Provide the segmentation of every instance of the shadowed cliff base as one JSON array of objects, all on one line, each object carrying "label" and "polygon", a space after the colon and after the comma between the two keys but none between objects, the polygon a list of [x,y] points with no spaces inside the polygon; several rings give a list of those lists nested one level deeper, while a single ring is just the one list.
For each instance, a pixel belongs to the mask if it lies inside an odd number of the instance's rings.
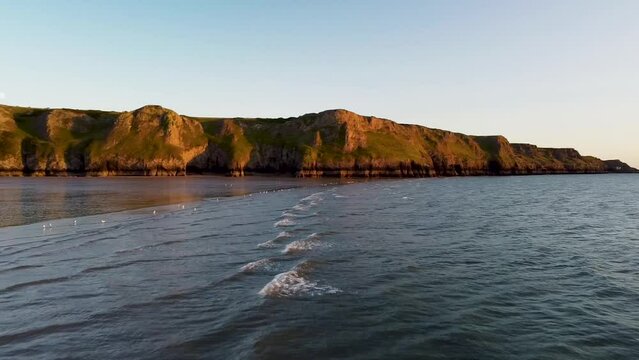
[{"label": "shadowed cliff base", "polygon": [[512,144],[502,136],[472,136],[415,125],[398,124],[390,120],[360,115],[344,110],[332,110],[289,118],[268,119],[254,118],[198,118],[180,115],[161,106],[151,105],[129,112],[116,112],[88,110],[24,108],[0,105],[0,174],[17,176],[68,175],[106,176],[117,175],[172,176],[188,174],[223,174],[241,176],[253,173],[285,174],[303,177],[331,176],[342,177],[409,177],[596,173],[634,173],[638,171],[617,159],[605,161],[591,156],[583,156],[573,149],[540,148],[529,144]]}]

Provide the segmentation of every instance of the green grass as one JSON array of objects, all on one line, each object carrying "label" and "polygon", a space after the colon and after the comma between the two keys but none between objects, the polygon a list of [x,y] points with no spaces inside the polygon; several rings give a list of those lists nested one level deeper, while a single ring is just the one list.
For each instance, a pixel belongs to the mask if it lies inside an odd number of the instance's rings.
[{"label": "green grass", "polygon": [[14,115],[15,123],[24,137],[38,141],[34,142],[39,150],[46,145],[48,151],[52,151],[61,156],[70,148],[74,148],[80,150],[90,144],[92,141],[104,139],[112,126],[114,119],[112,113],[93,111],[92,115],[99,115],[99,119],[93,119],[88,122],[86,131],[76,131],[62,127],[58,127],[53,131],[51,139],[46,138],[46,124],[41,117],[45,110],[41,109],[19,109]]},{"label": "green grass", "polygon": [[497,136],[473,136],[473,138],[486,153],[490,157],[488,158],[494,159],[498,158],[499,150],[499,145],[498,141],[499,141]]},{"label": "green grass", "polygon": [[[257,148],[277,151],[281,149],[300,156],[304,164],[317,163],[321,166],[334,167],[347,166],[355,162],[379,161],[389,163],[414,161],[420,163],[433,159],[445,164],[451,161],[482,166],[482,161],[498,161],[506,167],[517,165],[521,168],[560,168],[564,166],[579,169],[596,166],[600,163],[599,159],[588,157],[574,157],[569,153],[565,153],[566,159],[560,161],[554,156],[560,156],[553,149],[537,148],[529,157],[515,150],[499,136],[471,136],[434,129],[424,129],[406,128],[400,131],[369,131],[358,135],[366,138],[365,144],[351,152],[345,152],[347,124],[339,119],[318,122],[319,114],[308,114],[297,118],[208,118],[186,117],[201,123],[204,133],[188,127],[181,129],[182,146],[189,149],[212,143],[225,153],[230,166],[247,166]],[[51,110],[6,106],[0,106],[0,111],[11,114],[18,128],[0,132],[0,160],[12,156],[20,156],[24,145],[42,160],[51,155],[65,156],[70,152],[76,153],[87,152],[94,159],[108,160],[117,157],[146,160],[180,158],[183,148],[167,144],[163,135],[169,127],[169,118],[163,117],[158,128],[139,126],[116,135],[113,125],[120,113],[94,110],[73,110],[93,118],[84,125],[69,129],[61,127],[52,132],[49,140],[42,114]],[[317,133],[321,134],[321,146],[315,146]]]},{"label": "green grass", "polygon": [[462,159],[467,159],[472,161],[476,161],[481,160],[482,157],[481,154],[476,152],[471,144],[471,139],[465,135],[461,136],[456,133],[456,136],[449,141],[441,144],[445,153],[452,154],[457,158]]},{"label": "green grass", "polygon": [[2,131],[4,132],[0,132],[0,144],[3,144],[0,147],[0,159],[3,159],[9,156],[20,155],[21,149],[21,143],[24,135],[19,134],[11,132],[6,132]]}]

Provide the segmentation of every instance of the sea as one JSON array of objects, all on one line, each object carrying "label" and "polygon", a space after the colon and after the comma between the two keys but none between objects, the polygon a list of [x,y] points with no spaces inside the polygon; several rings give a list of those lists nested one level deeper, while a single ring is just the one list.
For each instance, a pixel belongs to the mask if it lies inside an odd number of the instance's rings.
[{"label": "sea", "polygon": [[0,178],[0,359],[635,359],[639,357],[639,176],[613,174],[358,180],[196,176],[176,178]]}]

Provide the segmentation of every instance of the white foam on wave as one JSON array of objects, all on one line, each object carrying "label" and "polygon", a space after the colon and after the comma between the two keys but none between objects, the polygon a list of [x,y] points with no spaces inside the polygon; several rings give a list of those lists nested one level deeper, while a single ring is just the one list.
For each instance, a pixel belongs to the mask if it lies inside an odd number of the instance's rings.
[{"label": "white foam on wave", "polygon": [[287,227],[295,225],[296,223],[295,221],[289,218],[283,218],[275,223],[274,226],[275,227]]},{"label": "white foam on wave", "polygon": [[323,200],[322,196],[322,192],[318,192],[310,195],[300,200],[300,202],[308,202],[319,201]]},{"label": "white foam on wave", "polygon": [[266,259],[260,259],[249,263],[241,267],[240,270],[245,273],[254,272],[262,270],[267,270],[265,271],[272,270],[274,265],[274,261],[268,258],[264,258]]},{"label": "white foam on wave", "polygon": [[294,206],[293,207],[292,209],[296,211],[306,211],[308,210],[310,206],[302,204],[298,204]]},{"label": "white foam on wave", "polygon": [[288,244],[282,252],[282,253],[287,254],[310,250],[319,246],[320,242],[319,243],[320,238],[317,233],[314,233],[303,239],[294,241]]},{"label": "white foam on wave", "polygon": [[312,217],[317,215],[317,212],[311,213],[306,213],[302,214],[298,213],[293,213],[289,211],[285,211],[282,213],[282,217],[294,218],[295,219]]},{"label": "white foam on wave", "polygon": [[[301,199],[297,204],[292,207],[291,211],[304,212],[308,210],[312,207],[318,205],[319,202],[323,200],[322,192],[318,192],[310,195]],[[289,210],[284,212],[288,214],[291,214]],[[296,216],[294,213],[290,216]]]},{"label": "white foam on wave", "polygon": [[260,290],[258,294],[265,297],[284,297],[307,296],[315,296],[327,294],[335,294],[341,292],[340,289],[327,285],[321,285],[316,282],[309,280],[306,276],[310,270],[307,262],[300,264],[288,271],[277,275],[267,284]]},{"label": "white foam on wave", "polygon": [[283,231],[278,234],[276,238],[267,241],[259,244],[256,246],[259,248],[270,248],[275,247],[277,246],[277,242],[283,239],[290,238],[291,234],[287,231]]},{"label": "white foam on wave", "polygon": [[257,245],[257,248],[272,248],[277,246],[277,245],[272,238],[271,240],[266,241]]},{"label": "white foam on wave", "polygon": [[283,213],[282,211],[282,216],[285,217],[290,217],[295,218],[304,217],[305,215],[300,214],[296,214],[289,211],[284,211]]},{"label": "white foam on wave", "polygon": [[133,252],[139,251],[143,250],[146,246],[140,246],[136,247],[127,249],[116,250],[115,253],[118,254]]}]

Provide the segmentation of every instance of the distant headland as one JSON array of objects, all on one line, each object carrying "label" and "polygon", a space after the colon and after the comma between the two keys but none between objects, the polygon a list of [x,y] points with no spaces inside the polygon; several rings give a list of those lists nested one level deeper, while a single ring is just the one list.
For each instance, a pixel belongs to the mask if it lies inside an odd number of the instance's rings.
[{"label": "distant headland", "polygon": [[105,176],[116,175],[177,175],[213,173],[241,176],[254,173],[287,174],[303,177],[333,176],[348,177],[415,177],[477,175],[505,175],[591,173],[630,173],[639,171],[618,160],[601,160],[595,157],[580,155],[578,151],[568,148],[541,148],[534,145],[510,143],[504,136],[473,136],[415,125],[408,125],[370,116],[362,116],[346,110],[331,110],[289,118],[268,119],[258,118],[200,118],[180,115],[161,106],[149,105],[130,112],[62,109],[40,109],[0,105],[0,175],[58,176],[71,175]]}]

